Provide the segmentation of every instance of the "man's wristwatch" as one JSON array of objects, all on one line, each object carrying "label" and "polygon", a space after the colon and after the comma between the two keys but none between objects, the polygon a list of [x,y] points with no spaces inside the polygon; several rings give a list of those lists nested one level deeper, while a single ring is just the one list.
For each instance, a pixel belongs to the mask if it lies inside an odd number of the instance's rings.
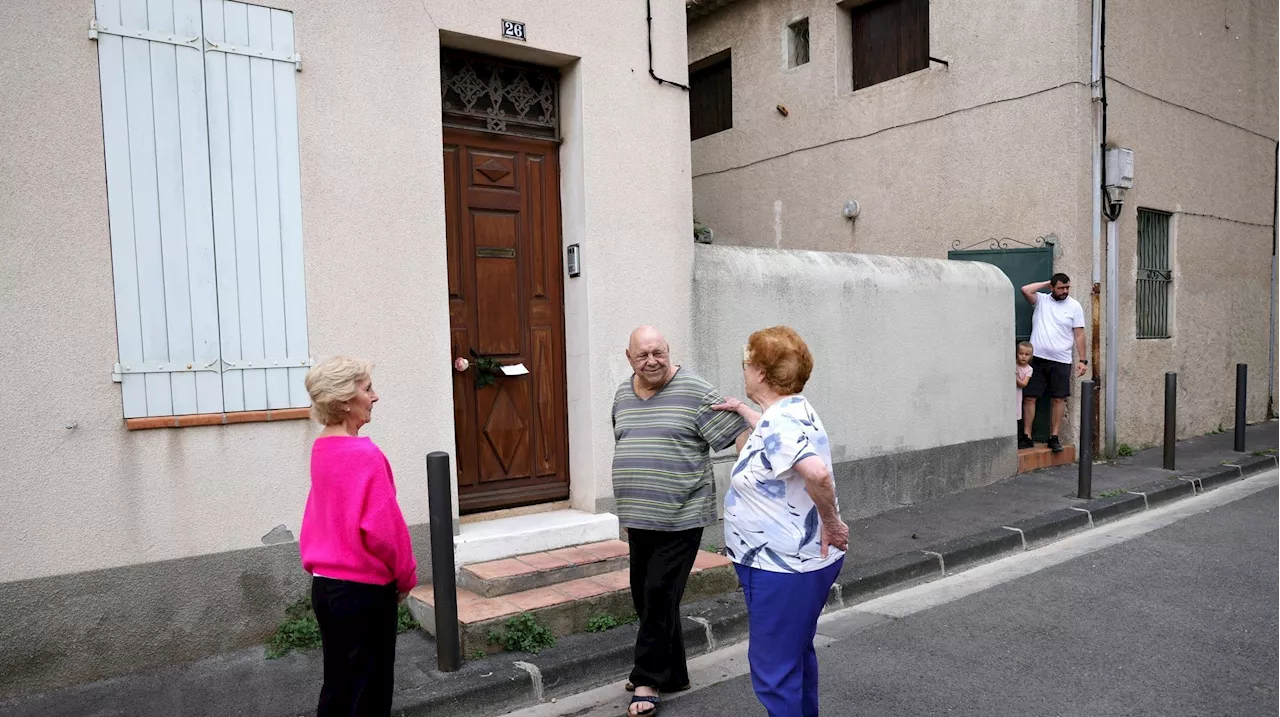
[{"label": "man's wristwatch", "polygon": [[1089,364],[1089,360],[1081,359],[1077,362],[1087,366]]}]

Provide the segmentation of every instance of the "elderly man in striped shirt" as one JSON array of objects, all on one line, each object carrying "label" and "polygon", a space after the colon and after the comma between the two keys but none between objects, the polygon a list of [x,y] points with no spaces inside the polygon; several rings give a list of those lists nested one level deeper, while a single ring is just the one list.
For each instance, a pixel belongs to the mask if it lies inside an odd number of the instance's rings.
[{"label": "elderly man in striped shirt", "polygon": [[630,547],[630,583],[639,625],[631,683],[635,691],[629,712],[634,716],[654,714],[658,707],[660,693],[687,689],[689,680],[679,612],[680,602],[701,541],[703,528],[716,520],[716,494],[710,453],[727,448],[750,433],[746,422],[735,413],[712,410],[724,399],[708,382],[684,368],[671,364],[669,344],[655,328],[644,326],[632,332],[626,354],[634,374],[618,388],[614,398],[612,417],[616,442],[612,473],[619,523],[627,529]]}]

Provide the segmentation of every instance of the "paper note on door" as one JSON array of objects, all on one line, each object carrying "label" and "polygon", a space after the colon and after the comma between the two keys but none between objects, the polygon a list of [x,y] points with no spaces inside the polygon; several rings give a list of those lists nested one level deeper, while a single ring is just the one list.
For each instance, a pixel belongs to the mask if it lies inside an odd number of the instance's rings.
[{"label": "paper note on door", "polygon": [[515,376],[528,374],[529,372],[522,362],[514,365],[502,365],[500,368],[503,374],[507,376]]}]

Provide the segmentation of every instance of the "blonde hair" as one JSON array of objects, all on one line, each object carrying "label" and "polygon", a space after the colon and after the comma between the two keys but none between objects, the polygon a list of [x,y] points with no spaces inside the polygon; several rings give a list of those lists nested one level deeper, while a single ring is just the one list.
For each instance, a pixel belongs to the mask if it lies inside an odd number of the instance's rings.
[{"label": "blonde hair", "polygon": [[1034,347],[1030,341],[1022,341],[1017,343],[1016,348],[1019,349],[1026,348],[1034,351]]},{"label": "blonde hair", "polygon": [[355,396],[360,383],[371,378],[373,364],[362,359],[346,356],[334,356],[323,361],[312,368],[305,377],[305,386],[312,401],[311,416],[318,422],[324,425],[333,425],[343,422],[343,404]]}]

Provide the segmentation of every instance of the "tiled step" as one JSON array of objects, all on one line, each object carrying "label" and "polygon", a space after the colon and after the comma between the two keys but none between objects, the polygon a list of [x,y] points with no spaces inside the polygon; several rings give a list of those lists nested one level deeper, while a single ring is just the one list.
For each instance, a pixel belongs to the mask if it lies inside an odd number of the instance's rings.
[{"label": "tiled step", "polygon": [[604,574],[628,568],[628,544],[619,540],[611,540],[464,566],[458,574],[458,586],[485,598],[491,598]]},{"label": "tiled step", "polygon": [[[530,612],[558,637],[585,631],[589,620],[604,613],[619,619],[634,613],[629,584],[629,570],[625,568],[493,597],[485,597],[462,587],[458,587],[458,614],[463,654],[470,655],[478,650],[488,653],[500,651],[502,646],[489,643],[487,636],[491,629],[501,630],[508,619],[523,612]],[[685,591],[685,601],[689,602],[718,595],[736,588],[737,581],[728,559],[715,553],[699,551]],[[409,609],[427,632],[435,634],[434,587],[425,584],[414,589],[408,599]]]},{"label": "tiled step", "polygon": [[1035,448],[1023,449],[1018,450],[1019,466],[1018,472],[1023,473],[1061,465],[1076,463],[1076,447],[1072,444],[1064,444],[1062,453],[1054,453],[1044,444],[1036,444]]}]

